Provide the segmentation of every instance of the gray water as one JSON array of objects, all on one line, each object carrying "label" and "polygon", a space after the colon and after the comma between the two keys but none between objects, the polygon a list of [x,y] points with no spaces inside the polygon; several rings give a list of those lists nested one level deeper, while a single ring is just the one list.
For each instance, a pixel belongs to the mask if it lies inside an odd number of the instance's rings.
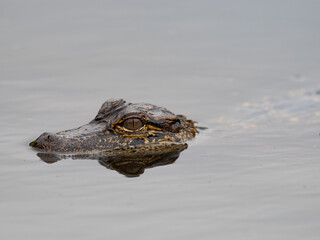
[{"label": "gray water", "polygon": [[[0,181],[0,239],[209,239],[320,239],[320,164],[319,160],[320,98],[315,92],[320,89],[320,1],[79,1],[17,1],[1,0],[0,5]],[[49,164],[40,160],[28,144],[44,131],[55,132],[79,126],[93,119],[101,104],[108,98],[123,98],[128,101],[152,103],[186,115],[208,129],[200,133],[174,164],[147,169],[140,177],[129,178],[102,166],[95,160],[76,160],[68,159]]]}]

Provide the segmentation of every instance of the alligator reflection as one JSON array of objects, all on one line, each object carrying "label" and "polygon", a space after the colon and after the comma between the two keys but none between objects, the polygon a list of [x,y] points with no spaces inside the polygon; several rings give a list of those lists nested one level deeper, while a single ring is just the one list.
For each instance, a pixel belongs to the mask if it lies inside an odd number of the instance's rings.
[{"label": "alligator reflection", "polygon": [[162,166],[174,163],[178,158],[180,154],[187,146],[186,144],[183,148],[174,148],[169,151],[149,154],[150,153],[138,154],[126,154],[124,155],[118,154],[102,153],[94,155],[64,155],[52,153],[42,153],[44,152],[37,153],[37,156],[43,161],[49,164],[51,164],[64,159],[71,158],[75,160],[87,159],[96,160],[103,166],[108,169],[115,170],[119,173],[124,175],[127,177],[137,177],[144,173],[145,168],[151,168],[155,167]]}]

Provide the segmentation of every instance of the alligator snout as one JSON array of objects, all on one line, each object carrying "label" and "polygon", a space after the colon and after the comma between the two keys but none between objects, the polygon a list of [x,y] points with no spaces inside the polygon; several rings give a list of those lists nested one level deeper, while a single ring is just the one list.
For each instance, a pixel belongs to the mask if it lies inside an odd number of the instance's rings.
[{"label": "alligator snout", "polygon": [[57,142],[59,141],[60,137],[53,133],[49,133],[45,132],[46,133],[41,134],[36,140],[31,142],[29,145],[36,148],[43,149],[48,149],[52,143]]}]

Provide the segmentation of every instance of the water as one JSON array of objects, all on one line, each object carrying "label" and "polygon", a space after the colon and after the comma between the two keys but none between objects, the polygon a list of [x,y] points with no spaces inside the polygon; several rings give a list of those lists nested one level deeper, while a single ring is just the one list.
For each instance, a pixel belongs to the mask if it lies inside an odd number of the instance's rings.
[{"label": "water", "polygon": [[[320,4],[314,1],[145,1],[0,1],[0,12],[0,133],[1,150],[0,213],[1,239],[120,239],[129,238],[146,239],[318,239],[320,226],[319,96],[314,93],[319,90],[320,64]],[[94,160],[76,160],[68,159],[49,164],[40,160],[28,146],[29,142],[45,131],[55,132],[83,125],[94,117],[103,101],[113,97],[135,102],[147,102],[166,107],[176,113],[182,113],[208,127],[189,146],[174,164],[148,169],[138,178],[127,178],[115,171],[107,169]]]}]

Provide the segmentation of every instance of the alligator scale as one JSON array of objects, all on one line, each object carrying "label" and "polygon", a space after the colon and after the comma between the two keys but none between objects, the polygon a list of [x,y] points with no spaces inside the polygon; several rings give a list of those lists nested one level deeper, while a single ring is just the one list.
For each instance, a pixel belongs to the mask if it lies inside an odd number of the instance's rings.
[{"label": "alligator scale", "polygon": [[181,151],[187,147],[186,141],[195,137],[197,130],[193,121],[188,119],[182,115],[177,115],[166,109],[151,104],[139,103],[129,103],[121,99],[116,100],[107,100],[101,107],[95,118],[90,122],[80,127],[55,133],[43,133],[34,141],[29,145],[42,151],[61,154],[92,154],[109,153],[113,155],[140,154],[168,153],[174,150]]}]

